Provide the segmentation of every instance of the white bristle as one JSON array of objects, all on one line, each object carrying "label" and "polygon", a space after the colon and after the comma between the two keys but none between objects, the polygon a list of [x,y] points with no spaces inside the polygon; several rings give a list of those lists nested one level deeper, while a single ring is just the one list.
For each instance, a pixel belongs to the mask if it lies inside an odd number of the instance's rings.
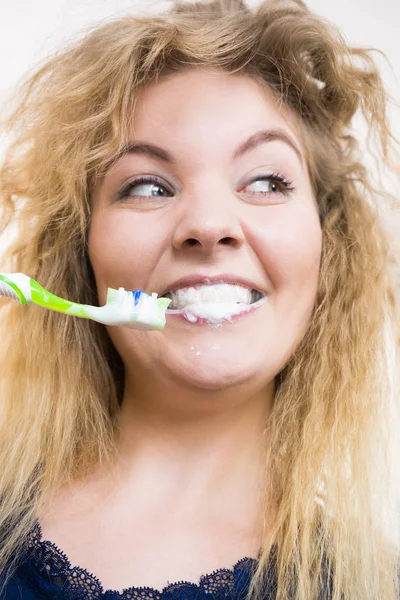
[{"label": "white bristle", "polygon": [[0,296],[12,298],[11,299],[19,300],[19,298],[15,291],[7,284],[4,282],[0,281]]}]

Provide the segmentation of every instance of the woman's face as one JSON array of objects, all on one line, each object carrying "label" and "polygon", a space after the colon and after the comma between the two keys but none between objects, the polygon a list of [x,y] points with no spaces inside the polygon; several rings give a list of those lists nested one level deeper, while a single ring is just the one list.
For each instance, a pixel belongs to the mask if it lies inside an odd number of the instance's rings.
[{"label": "woman's face", "polygon": [[[142,145],[118,158],[94,189],[89,237],[89,255],[95,276],[100,304],[105,304],[108,287],[164,293],[179,279],[189,276],[236,276],[246,279],[250,286],[266,293],[269,300],[255,311],[218,326],[168,317],[164,330],[142,331],[120,327],[108,327],[108,332],[125,365],[126,372],[132,381],[173,382],[198,389],[217,390],[240,384],[249,385],[253,391],[265,387],[284,366],[305,334],[313,308],[317,287],[321,250],[321,231],[317,208],[306,168],[304,151],[291,119],[262,87],[247,76],[193,69],[165,77],[139,93],[129,140]],[[150,177],[153,181],[134,183],[138,177]]]}]

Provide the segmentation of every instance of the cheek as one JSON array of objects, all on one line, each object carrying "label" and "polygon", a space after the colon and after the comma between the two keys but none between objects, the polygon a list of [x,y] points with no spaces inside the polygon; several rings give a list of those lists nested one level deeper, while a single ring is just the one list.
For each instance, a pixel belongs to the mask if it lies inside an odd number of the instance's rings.
[{"label": "cheek", "polygon": [[282,212],[278,218],[264,221],[263,234],[259,236],[259,252],[270,283],[270,299],[275,329],[279,333],[277,338],[285,356],[285,362],[290,358],[307,331],[314,308],[318,285],[322,244],[322,234],[318,214],[310,208],[306,210],[288,211],[285,217]]},{"label": "cheek", "polygon": [[314,207],[303,205],[296,210],[276,212],[276,218],[270,218],[263,223],[263,227],[259,234],[260,253],[263,258],[265,270],[269,277],[273,293],[295,293],[305,297],[314,297],[317,288],[322,245],[322,233],[318,215]]},{"label": "cheek", "polygon": [[149,274],[158,260],[157,246],[155,242],[156,234],[153,227],[148,227],[135,215],[123,210],[105,210],[93,214],[91,220],[88,239],[88,249],[90,261],[94,271],[100,300],[105,301],[107,287],[117,288],[121,286],[130,289],[146,288]]}]

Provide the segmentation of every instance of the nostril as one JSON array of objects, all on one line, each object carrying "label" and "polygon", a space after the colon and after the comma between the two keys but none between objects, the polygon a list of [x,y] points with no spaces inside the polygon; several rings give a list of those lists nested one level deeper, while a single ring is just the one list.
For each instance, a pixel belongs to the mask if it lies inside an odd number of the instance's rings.
[{"label": "nostril", "polygon": [[[223,237],[225,238],[221,238],[220,243],[224,244],[225,245],[229,245],[233,243],[234,241],[234,239],[230,237]],[[186,240],[186,244],[190,246],[194,246],[199,244],[200,243],[197,239],[193,238],[189,238]]]}]

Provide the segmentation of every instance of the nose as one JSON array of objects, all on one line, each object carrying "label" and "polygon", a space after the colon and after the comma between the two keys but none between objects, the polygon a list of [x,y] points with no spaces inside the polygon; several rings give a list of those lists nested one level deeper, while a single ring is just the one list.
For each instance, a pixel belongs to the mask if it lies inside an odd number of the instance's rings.
[{"label": "nose", "polygon": [[214,194],[207,190],[199,191],[181,198],[181,212],[177,220],[173,237],[173,247],[177,250],[181,251],[188,248],[195,247],[200,251],[208,254],[213,252],[222,246],[229,246],[236,249],[243,245],[244,236],[238,213],[238,200],[230,190],[217,193],[214,187]]}]

